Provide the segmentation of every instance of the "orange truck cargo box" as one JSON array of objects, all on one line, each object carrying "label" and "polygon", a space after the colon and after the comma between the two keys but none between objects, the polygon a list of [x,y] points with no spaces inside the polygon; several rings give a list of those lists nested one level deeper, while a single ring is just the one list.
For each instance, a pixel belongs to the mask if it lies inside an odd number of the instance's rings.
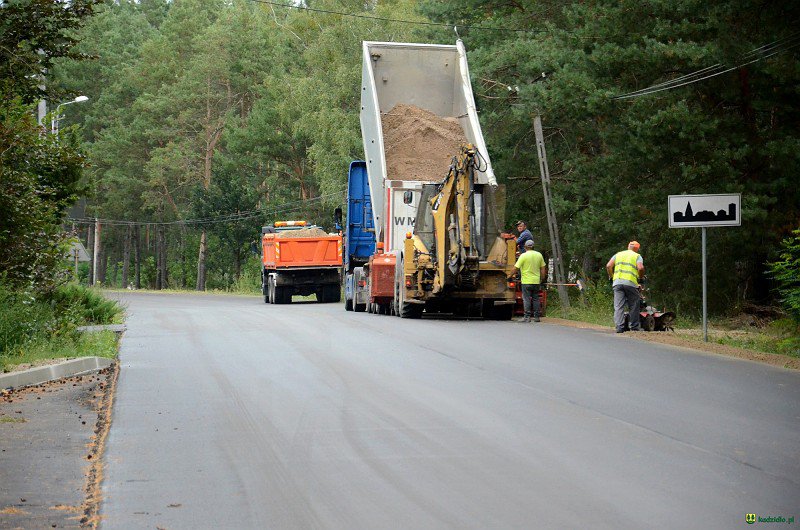
[{"label": "orange truck cargo box", "polygon": [[326,236],[293,238],[285,232],[279,237],[273,233],[263,234],[262,241],[262,261],[265,269],[306,268],[331,267],[342,267],[342,236],[334,235]]}]

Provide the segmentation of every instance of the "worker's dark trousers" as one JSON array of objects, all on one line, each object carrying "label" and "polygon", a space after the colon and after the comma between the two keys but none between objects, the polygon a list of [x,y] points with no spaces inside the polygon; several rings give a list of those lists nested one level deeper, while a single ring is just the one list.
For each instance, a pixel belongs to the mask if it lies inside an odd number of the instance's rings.
[{"label": "worker's dark trousers", "polygon": [[531,318],[531,309],[533,309],[533,317],[540,317],[540,301],[539,296],[540,284],[522,284],[522,293],[524,308],[524,314],[525,318]]},{"label": "worker's dark trousers", "polygon": [[639,309],[640,297],[637,287],[626,285],[613,285],[614,299],[614,321],[617,330],[624,330],[624,307],[627,303],[629,310],[629,324],[632,331],[639,331],[640,320]]}]

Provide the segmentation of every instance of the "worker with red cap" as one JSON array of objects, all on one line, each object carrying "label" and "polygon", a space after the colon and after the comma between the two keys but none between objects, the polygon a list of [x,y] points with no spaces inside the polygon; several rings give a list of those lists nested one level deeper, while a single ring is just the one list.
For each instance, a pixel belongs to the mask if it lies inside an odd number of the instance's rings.
[{"label": "worker with red cap", "polygon": [[644,276],[644,267],[642,258],[639,253],[640,245],[637,241],[631,241],[628,245],[628,249],[617,253],[608,261],[606,268],[609,278],[613,281],[614,303],[614,321],[617,333],[625,332],[624,307],[627,303],[629,313],[629,327],[631,331],[640,331],[639,312],[640,297],[639,290],[639,282]]}]

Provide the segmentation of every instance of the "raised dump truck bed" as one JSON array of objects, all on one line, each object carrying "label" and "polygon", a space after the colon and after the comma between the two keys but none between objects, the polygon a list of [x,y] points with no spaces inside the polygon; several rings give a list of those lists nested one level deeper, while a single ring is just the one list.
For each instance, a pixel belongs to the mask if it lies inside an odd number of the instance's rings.
[{"label": "raised dump truck bed", "polygon": [[[387,181],[411,180],[402,175],[388,174],[382,122],[382,117],[398,105],[412,105],[441,117],[457,120],[468,142],[476,146],[485,161],[476,175],[476,183],[496,185],[496,181],[477,115],[469,75],[466,52],[460,40],[454,45],[378,42],[364,41],[363,46],[361,104],[360,118],[363,144],[366,157],[375,228],[390,232],[392,219],[386,213]],[[389,240],[384,247],[387,252],[395,249],[394,242]],[[446,166],[440,178],[446,177]]]}]

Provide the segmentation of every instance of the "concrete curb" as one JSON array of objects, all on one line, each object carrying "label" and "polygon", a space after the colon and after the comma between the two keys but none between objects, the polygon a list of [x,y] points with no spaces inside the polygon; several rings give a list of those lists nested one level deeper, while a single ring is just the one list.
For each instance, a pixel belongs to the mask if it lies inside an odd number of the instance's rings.
[{"label": "concrete curb", "polygon": [[109,367],[114,361],[114,359],[98,357],[84,357],[66,361],[59,363],[6,374],[0,374],[0,389],[15,388],[39,384],[49,381],[97,371]]}]

